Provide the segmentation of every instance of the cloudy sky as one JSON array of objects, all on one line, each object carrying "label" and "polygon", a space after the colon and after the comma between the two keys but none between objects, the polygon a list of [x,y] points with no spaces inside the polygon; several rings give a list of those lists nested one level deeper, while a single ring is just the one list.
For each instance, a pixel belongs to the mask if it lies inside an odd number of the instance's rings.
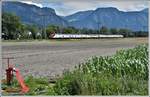
[{"label": "cloudy sky", "polygon": [[21,1],[29,4],[33,4],[36,5],[40,7],[49,7],[55,9],[56,13],[56,14],[64,16],[72,14],[79,11],[91,10],[95,10],[96,8],[107,7],[115,7],[120,10],[123,11],[138,11],[148,7],[148,4],[147,0],[113,0],[115,1],[111,0],[38,0],[30,1],[32,0],[29,0],[25,1]]}]

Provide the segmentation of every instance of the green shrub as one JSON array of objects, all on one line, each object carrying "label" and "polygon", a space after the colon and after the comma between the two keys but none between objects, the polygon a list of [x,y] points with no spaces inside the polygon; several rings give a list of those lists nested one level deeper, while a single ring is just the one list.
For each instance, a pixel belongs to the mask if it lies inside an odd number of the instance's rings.
[{"label": "green shrub", "polygon": [[25,82],[28,86],[30,89],[28,93],[25,95],[55,95],[52,84],[48,82],[48,79],[43,77],[44,78],[35,78],[32,76],[28,76],[25,80]]}]

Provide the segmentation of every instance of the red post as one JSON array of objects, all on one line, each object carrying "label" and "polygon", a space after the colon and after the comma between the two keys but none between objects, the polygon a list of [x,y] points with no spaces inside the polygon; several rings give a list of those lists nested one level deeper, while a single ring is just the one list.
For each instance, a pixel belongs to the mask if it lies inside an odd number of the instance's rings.
[{"label": "red post", "polygon": [[12,67],[8,67],[10,68],[6,69],[6,73],[7,85],[11,85],[13,77],[13,68]]},{"label": "red post", "polygon": [[10,62],[9,64],[10,61],[8,60],[13,59],[15,58],[9,57],[7,58],[1,58],[3,59],[7,59],[7,63],[8,67],[6,70],[6,75],[7,85],[11,85],[13,78],[13,67],[10,67]]}]

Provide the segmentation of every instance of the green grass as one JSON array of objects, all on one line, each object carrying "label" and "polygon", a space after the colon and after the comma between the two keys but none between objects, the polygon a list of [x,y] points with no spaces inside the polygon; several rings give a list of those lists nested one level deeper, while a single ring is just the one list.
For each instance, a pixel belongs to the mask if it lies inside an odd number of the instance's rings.
[{"label": "green grass", "polygon": [[25,95],[148,95],[148,45],[143,44],[143,45],[136,46],[136,47],[132,49],[124,50],[117,51],[115,55],[102,57],[103,56],[97,57],[93,57],[86,62],[78,65],[73,71],[67,71],[53,84],[49,82],[47,78],[35,78],[31,76],[27,77],[25,80],[26,84],[30,87],[30,91]]},{"label": "green grass", "polygon": [[[34,78],[33,76],[29,76],[25,78],[25,83],[29,88],[30,89],[28,93],[24,94],[21,95],[56,95],[55,91],[54,93],[53,84],[51,83],[49,83],[48,79],[44,77],[42,78]],[[19,84],[16,79],[15,77],[13,80],[13,84],[10,85],[12,86],[7,86],[6,84],[2,84],[2,89],[11,88],[15,89],[20,88]],[[3,95],[9,95],[9,93],[3,93]]]}]

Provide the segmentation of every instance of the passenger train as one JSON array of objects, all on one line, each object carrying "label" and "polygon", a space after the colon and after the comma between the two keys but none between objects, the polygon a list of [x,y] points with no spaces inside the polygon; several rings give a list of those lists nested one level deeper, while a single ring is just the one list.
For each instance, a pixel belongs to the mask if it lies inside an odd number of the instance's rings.
[{"label": "passenger train", "polygon": [[56,34],[54,33],[50,35],[50,38],[53,39],[81,39],[79,38],[83,39],[96,38],[123,38],[123,35],[110,35],[96,34]]}]

